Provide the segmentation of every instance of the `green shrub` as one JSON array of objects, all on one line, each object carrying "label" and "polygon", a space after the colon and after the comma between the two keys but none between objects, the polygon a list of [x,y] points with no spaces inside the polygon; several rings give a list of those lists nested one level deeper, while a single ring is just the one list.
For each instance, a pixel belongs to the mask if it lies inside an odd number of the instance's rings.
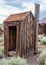
[{"label": "green shrub", "polygon": [[0,47],[0,58],[3,58],[4,56],[4,46]]},{"label": "green shrub", "polygon": [[42,35],[38,35],[38,41],[43,42],[41,43],[46,44],[46,36]]},{"label": "green shrub", "polygon": [[3,58],[4,56],[4,55],[1,51],[0,53],[0,58]]},{"label": "green shrub", "polygon": [[41,38],[41,42],[44,44],[46,44],[46,36],[44,36],[42,40]]},{"label": "green shrub", "polygon": [[27,65],[27,63],[25,59],[19,57],[15,58],[17,57],[14,57],[10,59],[11,65]]},{"label": "green shrub", "polygon": [[4,35],[3,33],[0,37],[0,42],[4,41]]},{"label": "green shrub", "polygon": [[0,37],[0,42],[4,41],[4,38]]},{"label": "green shrub", "polygon": [[0,48],[0,52],[4,53],[4,46],[3,46],[1,47]]},{"label": "green shrub", "polygon": [[12,57],[12,58],[8,60],[9,59],[2,59],[1,63],[0,64],[3,65],[27,65],[27,63],[25,59],[18,57]]},{"label": "green shrub", "polygon": [[2,59],[1,65],[10,65],[10,60],[4,59]]},{"label": "green shrub", "polygon": [[39,55],[38,59],[39,65],[45,65],[46,61],[46,51],[44,51]]},{"label": "green shrub", "polygon": [[43,50],[39,48],[37,51],[38,51],[38,54],[40,54]]},{"label": "green shrub", "polygon": [[40,40],[45,36],[43,35],[38,35],[38,41],[42,41]]}]

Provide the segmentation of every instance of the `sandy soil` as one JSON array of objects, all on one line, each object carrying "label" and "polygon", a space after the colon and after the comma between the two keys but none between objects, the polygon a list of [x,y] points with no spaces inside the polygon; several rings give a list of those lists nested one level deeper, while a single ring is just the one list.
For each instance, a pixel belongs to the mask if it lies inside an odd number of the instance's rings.
[{"label": "sandy soil", "polygon": [[31,56],[31,55],[25,59],[27,59],[27,61],[28,65],[38,65],[37,56],[33,56],[35,55]]}]

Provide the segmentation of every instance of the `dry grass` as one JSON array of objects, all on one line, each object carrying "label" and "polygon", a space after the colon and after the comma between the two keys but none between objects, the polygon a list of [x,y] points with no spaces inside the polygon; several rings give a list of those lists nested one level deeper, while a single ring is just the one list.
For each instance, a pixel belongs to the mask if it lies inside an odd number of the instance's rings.
[{"label": "dry grass", "polygon": [[41,43],[42,42],[38,42],[38,48],[44,50],[46,49],[46,45]]},{"label": "dry grass", "polygon": [[4,42],[0,42],[0,47],[3,46],[4,46]]}]

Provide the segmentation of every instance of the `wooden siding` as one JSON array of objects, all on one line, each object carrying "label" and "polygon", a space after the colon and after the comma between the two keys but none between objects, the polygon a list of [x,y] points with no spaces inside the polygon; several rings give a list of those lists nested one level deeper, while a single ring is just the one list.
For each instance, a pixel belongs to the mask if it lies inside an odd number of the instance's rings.
[{"label": "wooden siding", "polygon": [[[16,49],[15,53],[16,51],[16,56],[20,56],[23,57],[29,54],[31,50],[31,52],[33,51],[34,52],[35,41],[34,38],[35,37],[34,32],[34,25],[35,27],[34,23],[35,25],[34,20],[30,12],[22,21],[23,22],[15,22],[17,21],[13,22],[9,22],[9,23],[4,22],[4,32],[5,30],[4,35],[4,40],[5,38],[4,43],[4,48],[5,46],[4,51],[6,52],[4,52],[7,57],[9,52],[8,49],[10,48],[10,44],[9,40],[12,32],[11,31],[10,29],[9,31],[9,25],[11,27],[16,26],[17,32],[17,33],[16,36],[17,34],[16,39],[14,35],[14,37],[16,40]],[[10,35],[9,37],[9,32],[11,32]],[[12,30],[14,34],[15,31]],[[14,46],[13,44],[12,46]],[[6,32],[7,32],[7,33],[6,34]],[[13,43],[14,43],[14,42],[13,41]],[[6,48],[7,48],[7,49],[6,50]],[[32,54],[33,54],[34,53],[32,53]]]}]

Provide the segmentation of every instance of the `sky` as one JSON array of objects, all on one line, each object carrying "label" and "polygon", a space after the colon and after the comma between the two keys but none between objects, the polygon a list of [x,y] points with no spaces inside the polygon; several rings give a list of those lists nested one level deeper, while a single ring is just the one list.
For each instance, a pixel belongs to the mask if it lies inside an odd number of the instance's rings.
[{"label": "sky", "polygon": [[35,4],[40,4],[40,10],[39,19],[41,19],[45,17],[46,17],[46,0],[0,0],[0,23],[4,23],[3,22],[9,15],[23,12],[27,11],[31,11],[34,15],[35,11]]}]

